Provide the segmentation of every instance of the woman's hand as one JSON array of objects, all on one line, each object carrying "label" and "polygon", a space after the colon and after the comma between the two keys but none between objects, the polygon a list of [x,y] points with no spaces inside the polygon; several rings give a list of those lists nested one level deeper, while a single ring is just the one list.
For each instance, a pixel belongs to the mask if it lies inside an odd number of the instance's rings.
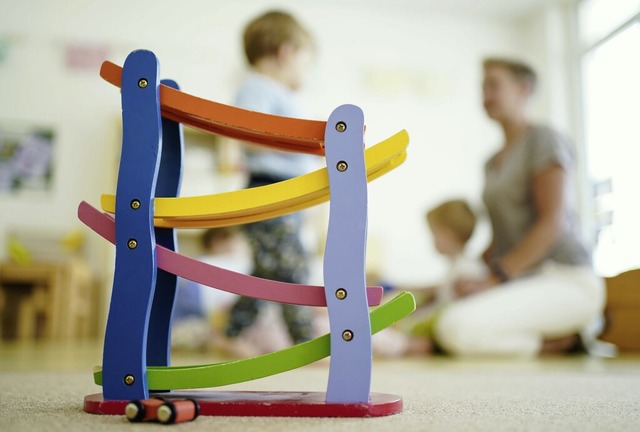
[{"label": "woman's hand", "polygon": [[457,280],[454,284],[454,291],[457,297],[460,298],[479,293],[490,289],[494,287],[501,282],[493,275],[491,275],[486,278],[480,279],[461,279]]}]

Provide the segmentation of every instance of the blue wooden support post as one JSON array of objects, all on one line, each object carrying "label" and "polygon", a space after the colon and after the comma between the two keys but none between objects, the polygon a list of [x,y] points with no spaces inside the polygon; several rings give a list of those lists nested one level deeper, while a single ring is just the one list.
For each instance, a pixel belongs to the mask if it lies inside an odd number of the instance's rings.
[{"label": "blue wooden support post", "polygon": [[[171,335],[171,320],[175,299],[177,283],[177,276],[158,268],[155,291],[149,323],[147,351],[147,364],[154,366],[170,366]],[[163,117],[162,122],[162,150],[160,160],[160,164],[155,192],[155,197],[178,197],[182,175],[183,145],[183,139],[182,124]],[[175,229],[171,228],[155,228],[155,237],[158,244],[170,250],[177,251],[177,241]],[[169,80],[162,80],[162,84],[179,90],[179,87],[176,82]]]},{"label": "blue wooden support post", "polygon": [[329,314],[331,335],[331,359],[326,401],[338,403],[369,403],[372,361],[371,332],[365,280],[365,263],[367,224],[367,182],[364,155],[364,117],[361,109],[352,105],[344,105],[335,109],[328,119],[325,134],[325,149],[330,188],[330,214],[324,262],[324,272],[325,292]]},{"label": "blue wooden support post", "polygon": [[159,96],[159,66],[156,56],[148,51],[135,51],[128,56],[124,65],[122,77],[122,105],[123,135],[122,150],[116,196],[116,258],[113,287],[105,337],[103,357],[103,393],[106,400],[146,399],[149,395],[146,376],[147,358],[147,340],[150,311],[155,289],[157,275],[153,221],[155,187],[162,148],[162,135]]}]

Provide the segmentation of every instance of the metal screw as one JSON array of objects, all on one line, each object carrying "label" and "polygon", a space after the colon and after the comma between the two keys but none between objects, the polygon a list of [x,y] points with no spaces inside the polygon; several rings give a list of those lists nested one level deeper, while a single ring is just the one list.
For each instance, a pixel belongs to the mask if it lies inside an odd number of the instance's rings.
[{"label": "metal screw", "polygon": [[127,386],[131,386],[135,381],[135,377],[133,375],[129,374],[124,377],[124,382]]},{"label": "metal screw", "polygon": [[336,166],[338,171],[340,172],[344,172],[348,169],[348,165],[347,162],[343,161],[339,161],[341,162],[338,162],[337,166]]},{"label": "metal screw", "polygon": [[353,332],[350,330],[345,330],[344,332],[343,330],[342,336],[343,340],[347,341],[348,342],[352,340],[354,336]]},{"label": "metal screw", "polygon": [[130,239],[128,242],[128,248],[131,249],[135,249],[137,246],[138,245],[137,240],[133,239]]},{"label": "metal screw", "polygon": [[147,87],[148,86],[148,82],[147,79],[143,78],[141,78],[138,82],[138,86],[143,89]]},{"label": "metal screw", "polygon": [[346,123],[342,122],[338,122],[335,127],[335,128],[338,132],[342,133],[346,131],[347,127]]},{"label": "metal screw", "polygon": [[139,200],[135,199],[133,200],[132,200],[130,205],[132,209],[136,210],[140,208],[141,206],[141,204]]},{"label": "metal screw", "polygon": [[337,290],[335,294],[336,298],[340,300],[344,300],[347,296],[347,292],[345,289],[341,288]]}]

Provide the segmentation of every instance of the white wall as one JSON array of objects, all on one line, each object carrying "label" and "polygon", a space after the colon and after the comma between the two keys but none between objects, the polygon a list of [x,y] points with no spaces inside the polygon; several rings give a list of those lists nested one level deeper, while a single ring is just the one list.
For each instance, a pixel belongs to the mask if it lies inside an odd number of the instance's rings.
[{"label": "white wall", "polygon": [[594,243],[594,219],[595,213],[590,179],[587,168],[587,157],[583,134],[582,115],[582,88],[577,37],[577,20],[575,6],[577,0],[558,0],[543,5],[520,20],[525,43],[528,47],[525,59],[534,65],[540,76],[540,93],[536,96],[532,108],[533,117],[556,128],[566,134],[575,144],[577,157],[576,192],[582,236],[590,244]]},{"label": "white wall", "polygon": [[573,104],[576,97],[575,93],[579,88],[577,80],[572,78],[576,76],[575,63],[576,53],[573,46],[575,28],[573,10],[573,5],[571,1],[560,1],[556,3],[550,2],[536,9],[520,20],[523,39],[527,48],[521,58],[533,65],[540,76],[539,92],[534,99],[532,109],[534,117],[559,129],[570,135],[577,133],[577,121],[576,110]]},{"label": "white wall", "polygon": [[[101,193],[114,189],[115,160],[118,156],[119,92],[99,78],[98,71],[67,71],[63,58],[66,43],[88,43],[107,46],[110,59],[121,64],[128,52],[139,47],[154,50],[160,59],[163,75],[176,79],[187,92],[228,103],[245,70],[238,40],[242,26],[249,18],[273,4],[293,11],[313,31],[321,50],[311,86],[301,95],[314,116],[325,118],[333,107],[346,102],[361,105],[366,115],[368,144],[372,144],[405,127],[412,137],[408,162],[400,169],[375,182],[370,188],[370,235],[382,248],[383,275],[394,282],[423,283],[438,279],[444,264],[433,251],[423,221],[424,210],[444,199],[459,195],[479,204],[483,161],[499,142],[498,130],[485,119],[480,104],[480,59],[487,54],[515,54],[527,47],[528,37],[518,22],[432,12],[419,2],[383,1],[283,1],[279,2],[190,0],[185,2],[112,0],[92,1],[0,0],[0,37],[13,41],[6,61],[0,65],[0,119],[26,120],[53,125],[57,131],[55,186],[50,198],[0,197],[0,256],[5,253],[5,228],[17,225],[68,229],[77,225],[75,213],[78,202],[83,199],[97,205]],[[89,233],[95,267],[103,270],[110,257],[101,241]],[[473,243],[476,251],[487,238],[486,226]]]}]

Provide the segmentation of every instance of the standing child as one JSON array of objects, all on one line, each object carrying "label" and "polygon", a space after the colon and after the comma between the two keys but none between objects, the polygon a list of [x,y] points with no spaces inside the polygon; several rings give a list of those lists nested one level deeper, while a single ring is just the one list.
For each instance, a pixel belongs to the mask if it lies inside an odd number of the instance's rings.
[{"label": "standing child", "polygon": [[[286,117],[301,117],[303,112],[295,96],[311,63],[313,55],[313,43],[310,33],[290,14],[278,11],[270,11],[256,18],[246,26],[243,37],[246,58],[251,69],[251,74],[237,93],[236,105],[242,108]],[[293,214],[247,225],[246,232],[252,247],[254,267],[253,276],[292,283],[305,283],[308,276],[308,259],[300,238],[301,214]],[[313,168],[312,156],[273,150],[246,144],[246,163],[249,173],[249,187],[257,187],[282,181],[304,174]],[[235,338],[256,321],[259,312],[265,302],[251,298],[241,297],[232,308],[226,332],[230,338]],[[301,343],[312,338],[312,313],[308,308],[282,304],[282,311],[284,320],[293,343]]]}]

